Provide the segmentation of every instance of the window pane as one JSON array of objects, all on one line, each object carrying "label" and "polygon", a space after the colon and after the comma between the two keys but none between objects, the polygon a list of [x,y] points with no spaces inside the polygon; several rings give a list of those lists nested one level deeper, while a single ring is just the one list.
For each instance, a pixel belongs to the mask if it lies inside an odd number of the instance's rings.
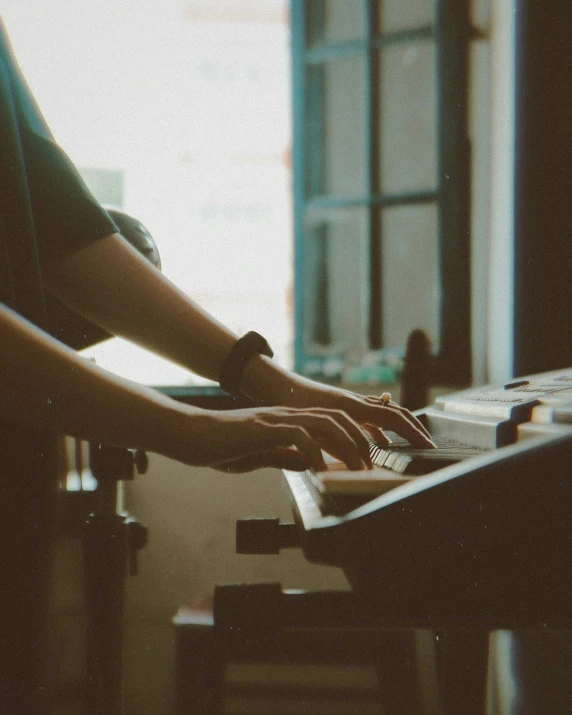
[{"label": "window pane", "polygon": [[436,55],[434,43],[427,41],[394,45],[383,50],[378,54],[379,72],[381,84],[379,114],[380,118],[379,137],[380,148],[379,183],[382,193],[394,193],[435,188],[437,183],[437,122]]},{"label": "window pane", "polygon": [[378,12],[378,31],[384,34],[414,29],[433,24],[435,12],[435,0],[378,0],[377,4]]},{"label": "window pane", "polygon": [[[165,275],[237,334],[253,329],[267,336],[281,365],[291,365],[292,326],[287,297],[291,280],[290,174],[287,148],[290,144],[289,28],[285,21],[287,0],[154,0],[139,2],[48,2],[19,0],[2,3],[2,13],[27,79],[57,139],[82,172],[100,200],[118,205],[147,225],[158,245]],[[150,384],[202,384],[204,379],[126,342],[110,340],[90,350],[98,364],[121,375]]]},{"label": "window pane", "polygon": [[90,168],[80,168],[78,167],[81,175],[87,186],[99,202],[105,205],[110,205],[119,208],[123,206],[124,194],[124,172],[121,170]]},{"label": "window pane", "polygon": [[382,322],[384,347],[405,347],[408,335],[414,328],[421,328],[427,333],[435,346],[439,340],[439,327],[440,285],[438,243],[438,214],[436,205],[419,205],[394,207],[383,210],[381,214],[382,258],[381,274],[382,290]]},{"label": "window pane", "polygon": [[307,151],[307,183],[310,195],[329,194],[348,196],[362,195],[365,189],[364,145],[364,62],[361,56],[333,60],[313,69],[309,77],[309,90],[308,105],[312,110],[308,115],[310,120]]},{"label": "window pane", "polygon": [[306,308],[304,331],[305,342],[308,353],[321,354],[339,354],[362,349],[365,342],[365,329],[366,317],[364,309],[367,289],[366,210],[362,208],[332,210],[319,216],[314,214],[306,232],[305,304]]},{"label": "window pane", "polygon": [[355,40],[361,38],[364,32],[363,13],[363,4],[355,0],[312,0],[308,4],[308,45],[313,46],[326,43],[330,44]]}]

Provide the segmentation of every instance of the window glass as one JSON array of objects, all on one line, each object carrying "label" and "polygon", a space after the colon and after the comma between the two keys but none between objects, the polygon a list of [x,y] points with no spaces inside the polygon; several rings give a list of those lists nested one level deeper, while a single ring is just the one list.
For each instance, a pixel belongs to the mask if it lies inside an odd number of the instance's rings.
[{"label": "window glass", "polygon": [[310,47],[320,44],[345,42],[360,39],[364,32],[363,4],[358,0],[312,0],[308,5],[308,43]]},{"label": "window glass", "polygon": [[362,195],[365,191],[364,142],[365,109],[364,104],[364,60],[362,56],[354,56],[331,60],[313,69],[309,78],[310,103],[323,106],[321,112],[309,116],[321,126],[315,126],[309,149],[314,158],[308,162],[307,171],[312,172],[308,182],[311,194],[328,194],[350,196]]},{"label": "window glass", "polygon": [[305,322],[304,337],[309,353],[326,353],[339,354],[363,348],[366,320],[364,308],[367,288],[366,210],[362,208],[335,209],[323,215],[315,213],[307,224],[305,250],[306,279],[305,292]]},{"label": "window glass", "polygon": [[414,29],[433,24],[435,20],[435,0],[377,0],[378,32],[385,34]]},{"label": "window glass", "polygon": [[[352,365],[352,379],[367,380],[375,361],[398,368],[410,331],[420,327],[431,336],[439,364],[457,363],[468,373],[464,340],[469,329],[468,305],[463,287],[469,265],[461,259],[451,286],[452,260],[442,254],[443,245],[451,245],[462,255],[469,237],[465,224],[468,195],[463,187],[467,166],[457,162],[461,180],[446,185],[448,192],[441,191],[440,167],[450,174],[448,146],[466,143],[466,115],[463,109],[468,85],[464,57],[469,44],[468,5],[451,0],[445,6],[435,0],[342,0],[330,3],[320,0],[294,0],[291,4],[294,96],[304,101],[295,102],[294,203],[297,253],[296,300],[296,367],[307,374],[332,376],[335,353],[340,376],[346,361]],[[483,17],[490,0],[479,1],[478,17]],[[458,22],[445,22],[445,11],[454,12]],[[441,299],[444,288],[453,292],[454,301]],[[349,242],[338,241],[338,227],[349,236]],[[439,54],[448,68],[446,78],[440,71]],[[313,220],[318,206],[324,212],[319,221]],[[341,205],[356,207],[349,213],[341,212]],[[373,26],[367,22],[370,9],[374,13]],[[447,138],[438,130],[447,125]],[[336,304],[333,285],[341,297]]]},{"label": "window glass", "polygon": [[[99,201],[115,205],[142,221],[157,242],[164,274],[209,312],[238,334],[253,329],[267,336],[280,364],[291,365],[293,329],[291,312],[292,248],[290,144],[290,42],[286,0],[147,0],[124,3],[111,0],[92,2],[39,2],[35,0],[5,0],[2,14],[24,73],[57,140],[80,169]],[[124,341],[110,340],[88,351],[102,366],[129,378],[152,384],[202,384],[205,380]]]},{"label": "window glass", "polygon": [[407,191],[434,189],[437,183],[437,115],[436,63],[434,43],[427,41],[392,45],[380,51],[378,57],[381,91],[379,101],[379,143],[380,147],[379,184],[382,193],[392,194]]},{"label": "window glass", "polygon": [[424,329],[436,347],[439,340],[440,277],[439,273],[438,234],[438,213],[436,205],[418,205],[387,208],[380,212],[382,250],[381,273],[382,297],[382,330],[384,347],[402,347],[406,344],[409,333],[416,328]]},{"label": "window glass", "polygon": [[77,167],[83,179],[90,190],[102,204],[118,207],[122,206],[124,202],[124,172],[120,170],[115,170],[95,168]]}]

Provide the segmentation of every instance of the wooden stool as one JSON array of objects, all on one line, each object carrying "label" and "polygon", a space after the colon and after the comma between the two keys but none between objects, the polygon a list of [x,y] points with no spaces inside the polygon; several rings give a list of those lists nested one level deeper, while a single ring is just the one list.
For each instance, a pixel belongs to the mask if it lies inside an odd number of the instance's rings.
[{"label": "wooden stool", "polygon": [[[430,632],[381,629],[371,625],[355,606],[355,597],[351,593],[325,592],[313,593],[282,591],[279,584],[217,586],[213,611],[182,607],[174,618],[176,657],[176,689],[177,715],[213,715],[225,712],[225,698],[255,698],[262,703],[260,713],[275,712],[277,699],[288,699],[293,709],[286,712],[300,712],[292,702],[304,703],[306,713],[309,702],[316,702],[310,711],[317,715],[320,703],[325,703],[323,712],[392,713],[435,715],[439,712],[433,657],[422,658],[418,656],[433,646]],[[227,665],[236,663],[249,664],[298,665],[303,675],[305,666],[349,666],[370,667],[373,678],[356,677],[357,682],[342,686],[327,683],[327,687],[300,685],[306,677],[293,684],[269,686],[259,682],[236,685],[226,682]]]}]

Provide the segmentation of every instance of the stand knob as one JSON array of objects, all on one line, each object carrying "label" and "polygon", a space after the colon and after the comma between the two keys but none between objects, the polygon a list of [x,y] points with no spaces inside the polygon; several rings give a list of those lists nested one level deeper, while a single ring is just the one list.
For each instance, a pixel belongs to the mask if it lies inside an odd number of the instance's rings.
[{"label": "stand knob", "polygon": [[138,449],[134,451],[133,460],[136,470],[139,475],[147,473],[149,465],[149,460],[146,452],[142,450]]},{"label": "stand knob", "polygon": [[113,480],[111,481],[133,480],[135,471],[139,474],[145,474],[148,468],[149,462],[146,452],[142,450],[134,450],[95,443],[90,443],[90,467],[93,474],[98,481]]},{"label": "stand knob", "polygon": [[278,554],[282,548],[295,548],[300,546],[299,531],[294,523],[281,524],[278,518],[256,518],[252,519],[241,519],[236,522],[236,553],[241,554]]},{"label": "stand knob", "polygon": [[129,575],[136,575],[138,571],[137,562],[137,557],[138,551],[144,548],[148,541],[148,529],[139,522],[129,520],[125,523],[128,530],[128,535],[129,557],[128,565]]}]

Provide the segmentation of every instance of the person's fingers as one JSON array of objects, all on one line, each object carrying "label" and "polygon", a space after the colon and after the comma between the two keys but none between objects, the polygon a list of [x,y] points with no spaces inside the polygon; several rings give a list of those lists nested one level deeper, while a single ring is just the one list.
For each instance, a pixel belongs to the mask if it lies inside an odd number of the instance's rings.
[{"label": "person's fingers", "polygon": [[247,455],[238,459],[230,460],[212,465],[214,469],[229,473],[235,473],[248,472],[263,468],[268,468],[287,469],[293,471],[304,471],[310,467],[310,459],[297,449],[280,447],[254,454]]},{"label": "person's fingers", "polygon": [[369,434],[374,441],[379,445],[387,445],[391,443],[390,439],[384,434],[380,428],[374,425],[367,424],[363,427]]},{"label": "person's fingers", "polygon": [[349,469],[358,470],[372,467],[369,452],[369,442],[358,424],[349,416],[340,410],[335,410],[323,408],[315,408],[295,409],[285,408],[266,412],[260,416],[262,421],[276,426],[282,424],[300,425],[313,439],[317,440],[323,450],[345,463]]},{"label": "person's fingers", "polygon": [[429,439],[431,439],[431,435],[419,419],[414,416],[409,410],[392,401],[387,403],[380,397],[367,396],[365,399],[369,405],[393,409],[399,411],[405,419],[406,419],[415,427],[423,433]]},{"label": "person's fingers", "polygon": [[[254,414],[245,410],[243,415],[237,411],[232,417],[233,421],[246,418],[247,431],[240,430],[237,434],[238,440],[232,440],[232,450],[226,442],[226,459],[216,460],[217,464],[232,471],[253,469],[262,466],[276,466],[280,468],[304,469],[310,467],[318,471],[326,470],[322,450],[347,465],[348,469],[356,471],[371,467],[370,444],[366,432],[381,446],[390,442],[382,430],[387,429],[392,430],[406,439],[413,445],[426,448],[434,446],[426,431],[408,411],[392,403],[382,406],[380,400],[365,399],[361,396],[348,395],[338,401],[339,409],[315,408],[298,409],[286,408],[261,408]],[[293,446],[302,456],[291,455]],[[290,450],[287,454],[279,449]]]},{"label": "person's fingers", "polygon": [[227,437],[220,446],[218,459],[210,460],[210,464],[220,464],[245,458],[250,455],[263,453],[278,447],[288,448],[293,446],[303,454],[311,467],[317,471],[324,471],[326,467],[322,453],[322,449],[343,462],[352,470],[360,470],[370,467],[369,442],[359,426],[348,416],[336,410],[331,411],[323,410],[280,408],[260,408],[256,410],[231,411],[231,415],[227,417],[231,424],[238,426],[235,437],[231,437],[232,432],[227,432]]},{"label": "person's fingers", "polygon": [[396,403],[391,402],[386,406],[396,409],[401,412],[404,417],[410,421],[417,427],[431,440],[431,435],[420,420],[416,417],[410,411]]},{"label": "person's fingers", "polygon": [[371,406],[371,418],[367,421],[379,425],[383,428],[392,430],[407,440],[415,447],[434,448],[435,446],[430,437],[426,436],[425,430],[419,428],[398,410],[391,406],[381,407]]},{"label": "person's fingers", "polygon": [[320,447],[317,443],[304,428],[299,425],[281,424],[273,426],[268,432],[268,440],[267,447],[270,449],[276,446],[288,447],[293,445],[303,453],[310,461],[310,466],[317,471],[325,471],[326,467]]},{"label": "person's fingers", "polygon": [[[216,469],[233,473],[253,470],[263,467],[272,467],[302,471],[308,468],[312,468],[317,471],[326,471],[327,467],[324,461],[321,447],[333,456],[346,464],[350,470],[363,470],[364,464],[356,445],[343,428],[327,415],[311,414],[305,411],[298,411],[298,419],[303,422],[304,426],[278,422],[270,426],[266,425],[263,442],[269,446],[261,450],[257,447],[257,451],[211,465]],[[367,464],[370,464],[369,451],[369,443],[357,426],[360,439],[366,441],[368,451]],[[287,420],[289,415],[283,414],[282,419]]]},{"label": "person's fingers", "polygon": [[[341,461],[352,471],[363,470],[367,463],[362,458],[355,444],[344,431],[338,427],[324,436],[324,423],[327,419],[322,417],[319,430],[314,422],[313,434],[319,442],[322,449]],[[296,431],[291,432],[294,438],[291,443],[292,444],[313,457],[309,447],[316,446],[320,455],[321,463],[312,458],[312,466],[319,472],[324,472],[327,468],[322,456],[322,452],[315,441],[304,428],[299,436]],[[311,420],[306,414],[304,423],[308,424]]]},{"label": "person's fingers", "polygon": [[356,450],[365,466],[371,468],[371,463],[369,449],[369,440],[359,425],[346,413],[340,410],[324,409],[319,408],[314,410],[303,410],[303,423],[313,434],[320,435],[325,444],[330,444],[330,449],[326,448],[326,451],[330,451],[333,443],[339,450],[343,450],[347,457],[351,458],[347,450],[348,448]]}]

